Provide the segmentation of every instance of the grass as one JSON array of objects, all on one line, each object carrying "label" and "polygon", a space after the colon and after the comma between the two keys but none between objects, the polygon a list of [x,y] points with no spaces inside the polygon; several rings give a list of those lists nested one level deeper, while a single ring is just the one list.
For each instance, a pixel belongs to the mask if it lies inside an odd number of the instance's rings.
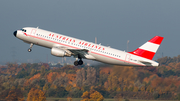
[{"label": "grass", "polygon": [[[48,97],[47,99],[46,97],[46,101],[67,101],[67,98],[52,98]],[[133,99],[129,99],[129,101],[179,101],[177,100],[145,100]],[[79,98],[72,98],[72,101],[81,101],[83,99]],[[115,99],[107,99],[109,98],[102,100],[104,101],[115,101]],[[121,100],[124,101],[125,101],[125,99]]]},{"label": "grass", "polygon": [[143,100],[133,99],[129,99],[129,101],[179,101],[177,100]]},{"label": "grass", "polygon": [[[46,97],[46,101],[67,101],[67,98],[52,98],[48,97],[47,99]],[[72,98],[72,101],[79,101],[83,99],[80,98]]]}]

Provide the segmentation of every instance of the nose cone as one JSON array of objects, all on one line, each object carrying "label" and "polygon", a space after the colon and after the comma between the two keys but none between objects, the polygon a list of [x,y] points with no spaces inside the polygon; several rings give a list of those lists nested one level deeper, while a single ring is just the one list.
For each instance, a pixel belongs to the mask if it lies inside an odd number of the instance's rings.
[{"label": "nose cone", "polygon": [[13,33],[16,38],[17,32],[17,31],[16,31]]}]

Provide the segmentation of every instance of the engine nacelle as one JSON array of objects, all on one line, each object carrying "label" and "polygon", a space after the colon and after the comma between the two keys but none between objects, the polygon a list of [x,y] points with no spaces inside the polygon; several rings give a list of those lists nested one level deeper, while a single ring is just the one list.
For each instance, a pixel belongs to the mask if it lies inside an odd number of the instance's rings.
[{"label": "engine nacelle", "polygon": [[51,54],[58,57],[70,56],[72,55],[67,54],[65,51],[58,48],[52,48],[51,50]]}]

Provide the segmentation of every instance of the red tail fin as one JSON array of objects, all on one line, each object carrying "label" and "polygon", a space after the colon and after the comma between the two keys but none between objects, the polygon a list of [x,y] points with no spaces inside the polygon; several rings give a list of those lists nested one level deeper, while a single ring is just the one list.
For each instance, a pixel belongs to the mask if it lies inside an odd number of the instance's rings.
[{"label": "red tail fin", "polygon": [[164,38],[160,36],[156,36],[150,40],[134,51],[130,52],[129,53],[139,56],[152,60],[155,54],[161,43],[163,39]]}]

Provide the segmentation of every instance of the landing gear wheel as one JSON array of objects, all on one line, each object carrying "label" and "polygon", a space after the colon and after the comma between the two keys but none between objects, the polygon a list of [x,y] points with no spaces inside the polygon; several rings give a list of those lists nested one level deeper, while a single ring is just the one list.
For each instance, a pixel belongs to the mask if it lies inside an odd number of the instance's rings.
[{"label": "landing gear wheel", "polygon": [[28,52],[31,52],[33,50],[30,48],[29,47]]},{"label": "landing gear wheel", "polygon": [[82,59],[81,61],[80,59],[78,62],[79,65],[82,65],[83,63]]},{"label": "landing gear wheel", "polygon": [[[76,57],[76,61],[74,63],[75,66],[82,65],[83,63],[82,59],[79,54],[77,59]],[[79,58],[79,62],[78,60]]]},{"label": "landing gear wheel", "polygon": [[75,61],[74,64],[76,66],[78,66],[78,61]]}]

